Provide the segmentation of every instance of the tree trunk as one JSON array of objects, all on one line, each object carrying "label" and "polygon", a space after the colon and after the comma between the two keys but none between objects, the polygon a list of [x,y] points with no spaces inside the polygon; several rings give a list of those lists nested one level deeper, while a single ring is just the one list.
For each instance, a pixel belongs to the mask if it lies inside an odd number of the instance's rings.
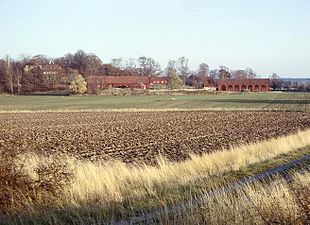
[{"label": "tree trunk", "polygon": [[7,61],[6,59],[7,63],[7,73],[9,84],[10,92],[13,93],[14,93],[13,79],[13,75],[11,69],[11,64],[9,56],[7,56]]}]

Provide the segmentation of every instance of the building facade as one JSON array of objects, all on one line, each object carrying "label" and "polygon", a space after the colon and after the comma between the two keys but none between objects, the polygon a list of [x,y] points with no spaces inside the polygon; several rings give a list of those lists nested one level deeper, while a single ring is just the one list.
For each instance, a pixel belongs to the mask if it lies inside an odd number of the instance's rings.
[{"label": "building facade", "polygon": [[168,82],[168,77],[157,77],[135,76],[91,76],[87,78],[88,88],[91,90],[98,90],[108,88],[128,88],[135,89],[133,88],[142,89],[148,89],[151,85],[162,84],[167,84]]},{"label": "building facade", "polygon": [[243,91],[258,92],[266,92],[270,91],[270,80],[268,79],[220,79],[218,83],[218,91],[235,91],[239,92]]}]

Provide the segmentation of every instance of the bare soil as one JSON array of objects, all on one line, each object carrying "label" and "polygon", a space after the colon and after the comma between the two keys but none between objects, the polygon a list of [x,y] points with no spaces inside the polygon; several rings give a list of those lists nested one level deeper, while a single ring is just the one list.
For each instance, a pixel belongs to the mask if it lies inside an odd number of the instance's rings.
[{"label": "bare soil", "polygon": [[94,112],[58,113],[54,112],[48,113],[6,113],[0,114],[0,151],[9,151],[13,149],[23,151],[33,151],[43,154],[56,154],[65,153],[80,158],[86,158],[91,160],[106,159],[116,159],[128,163],[136,163],[143,162],[149,164],[156,164],[156,158],[160,155],[164,156],[173,161],[185,160],[192,153],[198,154],[215,151],[232,146],[257,141],[288,134],[310,127],[310,112],[282,112],[260,111],[233,111],[199,112],[192,112]]}]

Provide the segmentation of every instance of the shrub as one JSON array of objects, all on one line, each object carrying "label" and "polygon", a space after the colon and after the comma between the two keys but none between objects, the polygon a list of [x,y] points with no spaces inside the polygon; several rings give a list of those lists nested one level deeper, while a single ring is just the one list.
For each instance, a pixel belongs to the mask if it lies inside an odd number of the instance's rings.
[{"label": "shrub", "polygon": [[84,94],[87,90],[87,83],[83,77],[81,76],[83,75],[77,74],[79,75],[75,75],[69,86],[69,92],[73,94]]},{"label": "shrub", "polygon": [[73,174],[66,163],[62,160],[55,158],[46,161],[42,161],[33,168],[32,175],[26,169],[20,153],[15,150],[4,150],[0,152],[0,213],[17,212],[27,207],[29,203],[40,204],[43,196],[56,197],[63,188],[71,181]]},{"label": "shrub", "polygon": [[169,90],[170,89],[180,89],[183,85],[183,83],[179,76],[177,75],[175,71],[172,71],[169,73],[170,79],[168,83]]}]

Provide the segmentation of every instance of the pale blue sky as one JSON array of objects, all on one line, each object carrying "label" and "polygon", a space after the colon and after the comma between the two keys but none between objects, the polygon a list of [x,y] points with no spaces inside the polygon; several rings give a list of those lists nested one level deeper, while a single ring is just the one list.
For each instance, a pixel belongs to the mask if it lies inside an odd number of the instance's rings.
[{"label": "pale blue sky", "polygon": [[275,72],[284,77],[310,77],[310,0],[304,0],[159,0],[56,0],[52,1],[44,0],[0,0],[0,58],[7,54],[17,57],[24,52],[31,55],[42,54],[54,57],[61,56],[69,52],[73,53],[79,49],[97,54],[105,62],[109,62],[112,57],[136,58],[142,55],[150,56],[158,60],[164,67],[168,59],[175,59],[182,55],[189,58],[191,66],[194,70],[201,61],[209,64],[211,68],[216,68],[220,65],[225,65],[232,69],[250,67],[263,77]]}]

